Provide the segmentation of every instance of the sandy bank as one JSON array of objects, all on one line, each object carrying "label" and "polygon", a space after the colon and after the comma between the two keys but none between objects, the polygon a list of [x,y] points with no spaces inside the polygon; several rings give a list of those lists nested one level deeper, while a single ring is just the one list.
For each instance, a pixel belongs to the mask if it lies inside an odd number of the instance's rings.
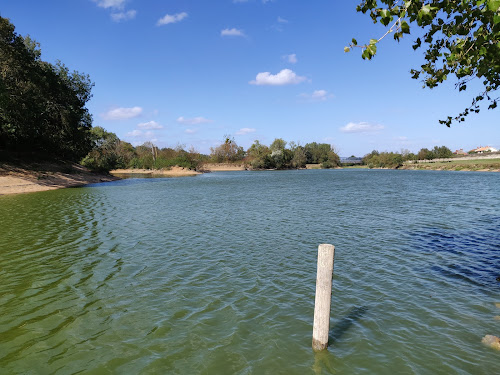
[{"label": "sandy bank", "polygon": [[80,165],[72,164],[39,163],[27,165],[17,166],[6,164],[0,165],[0,195],[17,194],[44,191],[70,187],[82,186],[88,184],[112,181],[120,178],[101,174],[95,174]]},{"label": "sandy bank", "polygon": [[170,169],[153,170],[145,169],[119,169],[110,171],[111,174],[115,176],[134,175],[144,175],[159,176],[172,177],[191,176],[195,176],[201,173],[196,171],[180,167],[173,167]]},{"label": "sandy bank", "polygon": [[207,172],[228,171],[241,171],[246,170],[246,166],[243,164],[218,163],[207,163],[202,166],[202,170]]}]

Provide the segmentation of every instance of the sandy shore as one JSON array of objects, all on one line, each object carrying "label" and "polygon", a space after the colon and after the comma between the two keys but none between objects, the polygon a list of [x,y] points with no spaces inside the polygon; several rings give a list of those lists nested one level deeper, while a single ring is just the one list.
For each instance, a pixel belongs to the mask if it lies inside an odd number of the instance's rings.
[{"label": "sandy shore", "polygon": [[111,174],[115,176],[138,175],[145,175],[158,176],[173,177],[190,176],[194,176],[202,173],[195,171],[180,167],[173,167],[170,169],[153,170],[145,169],[119,169],[110,171]]},{"label": "sandy shore", "polygon": [[82,166],[75,164],[60,165],[52,163],[43,163],[26,166],[14,166],[4,164],[0,166],[0,195],[5,195],[38,192],[63,188],[81,186],[94,183],[113,181],[120,178],[114,176],[92,173]]},{"label": "sandy shore", "polygon": [[242,171],[246,170],[246,166],[243,164],[220,163],[207,163],[202,166],[202,170],[207,172],[228,171]]}]

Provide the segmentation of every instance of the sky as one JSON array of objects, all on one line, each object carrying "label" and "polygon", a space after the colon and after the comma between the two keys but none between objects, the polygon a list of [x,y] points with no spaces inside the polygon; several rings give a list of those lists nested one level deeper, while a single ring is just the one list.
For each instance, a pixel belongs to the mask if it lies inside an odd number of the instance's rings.
[{"label": "sky", "polygon": [[451,128],[439,124],[439,120],[458,113],[469,105],[481,86],[468,85],[467,92],[458,92],[452,80],[432,90],[422,88],[422,82],[411,79],[410,69],[419,67],[424,61],[422,50],[413,51],[411,44],[421,32],[416,28],[398,44],[390,36],[379,43],[377,55],[370,61],[362,60],[360,48],[345,54],[344,48],[354,36],[360,44],[384,35],[385,27],[373,24],[369,16],[355,11],[359,1],[298,0],[0,0],[0,15],[10,19],[19,34],[29,35],[41,44],[42,59],[51,62],[61,61],[70,69],[88,74],[95,85],[92,98],[87,107],[93,116],[94,126],[101,126],[136,146],[150,140],[160,147],[194,147],[198,152],[207,153],[228,135],[246,149],[256,140],[269,145],[276,137],[302,144],[316,142],[332,144],[341,156],[362,156],[375,149],[382,151],[417,150],[441,145],[467,150],[486,145],[500,149],[500,111],[483,109],[479,114],[469,115],[464,123],[453,124]]}]

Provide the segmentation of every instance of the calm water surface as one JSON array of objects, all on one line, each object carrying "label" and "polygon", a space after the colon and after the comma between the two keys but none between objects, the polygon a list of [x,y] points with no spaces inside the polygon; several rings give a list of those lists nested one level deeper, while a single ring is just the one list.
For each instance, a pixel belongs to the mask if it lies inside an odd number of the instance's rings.
[{"label": "calm water surface", "polygon": [[[495,305],[500,298],[500,198],[500,174],[467,172],[338,170],[312,170],[308,171],[211,173],[190,178],[131,179],[85,187],[0,198],[0,373],[5,374],[386,374],[498,374],[500,353],[481,344],[484,334],[500,335],[500,310]],[[330,340],[330,349],[316,355],[311,350],[317,247],[322,242],[336,245]]]}]

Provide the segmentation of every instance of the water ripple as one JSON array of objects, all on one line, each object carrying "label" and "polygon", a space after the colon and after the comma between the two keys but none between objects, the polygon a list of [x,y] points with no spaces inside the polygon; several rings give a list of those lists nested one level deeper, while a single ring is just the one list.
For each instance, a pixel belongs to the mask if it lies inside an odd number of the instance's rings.
[{"label": "water ripple", "polygon": [[[215,173],[188,179],[132,179],[87,187],[0,198],[0,368],[7,373],[81,373],[320,374],[340,373],[351,374],[472,374],[495,373],[499,354],[481,345],[481,336],[499,333],[496,303],[500,302],[500,257],[499,174],[402,171],[308,171]],[[311,351],[317,245],[325,241],[336,245],[329,351],[315,354]]]}]

